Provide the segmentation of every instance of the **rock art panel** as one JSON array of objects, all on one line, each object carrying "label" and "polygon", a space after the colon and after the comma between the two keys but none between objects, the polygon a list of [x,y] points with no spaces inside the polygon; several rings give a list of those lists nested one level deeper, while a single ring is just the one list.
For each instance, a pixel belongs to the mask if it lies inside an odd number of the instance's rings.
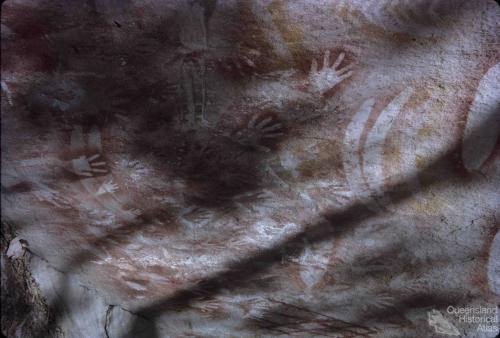
[{"label": "rock art panel", "polygon": [[[496,337],[499,327],[461,321],[449,307],[495,309],[499,302],[498,215],[500,196],[498,6],[494,1],[404,0],[360,1],[205,0],[185,1],[83,1],[79,2],[14,0],[2,4],[2,233],[10,231],[3,244],[2,271],[30,271],[33,288],[44,299],[32,306],[44,307],[43,325],[19,317],[2,326],[2,332],[11,337],[17,329],[32,336],[101,337],[322,337],[436,337],[445,331],[465,337]],[[22,263],[23,270],[10,269]]]}]

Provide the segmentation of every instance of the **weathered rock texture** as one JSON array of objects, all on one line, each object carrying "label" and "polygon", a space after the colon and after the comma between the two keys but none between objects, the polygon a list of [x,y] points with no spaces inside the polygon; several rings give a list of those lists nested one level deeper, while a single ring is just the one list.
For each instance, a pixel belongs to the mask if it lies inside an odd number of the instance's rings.
[{"label": "weathered rock texture", "polygon": [[3,229],[2,284],[2,332],[9,337],[288,337],[440,337],[442,331],[464,337],[496,337],[498,325],[478,329],[478,324],[462,323],[447,307],[496,307],[500,299],[498,213],[500,198],[500,122],[499,5],[489,0],[315,0],[72,1],[12,0],[2,5],[2,218],[15,228]]}]

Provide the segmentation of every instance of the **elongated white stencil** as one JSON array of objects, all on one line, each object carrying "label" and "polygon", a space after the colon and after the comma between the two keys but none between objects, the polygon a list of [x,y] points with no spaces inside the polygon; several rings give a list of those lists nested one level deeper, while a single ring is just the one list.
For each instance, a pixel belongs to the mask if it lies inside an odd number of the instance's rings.
[{"label": "elongated white stencil", "polygon": [[367,180],[367,185],[378,194],[380,194],[382,190],[384,177],[383,168],[384,164],[383,154],[384,156],[384,144],[388,134],[398,114],[399,114],[411,95],[413,91],[410,87],[403,91],[394,99],[390,103],[381,113],[367,137],[366,143],[363,148],[363,172]]},{"label": "elongated white stencil", "polygon": [[478,87],[475,98],[472,104],[468,115],[463,138],[462,157],[465,167],[470,171],[479,169],[489,157],[493,151],[500,133],[500,63],[496,63],[483,77]]},{"label": "elongated white stencil", "polygon": [[361,137],[365,126],[375,103],[375,99],[367,99],[362,105],[359,111],[355,114],[347,127],[343,142],[343,151],[342,153],[344,165],[344,172],[349,173],[347,176],[347,180],[350,188],[354,195],[364,200],[368,195],[368,193],[363,184],[361,165],[359,157]]}]

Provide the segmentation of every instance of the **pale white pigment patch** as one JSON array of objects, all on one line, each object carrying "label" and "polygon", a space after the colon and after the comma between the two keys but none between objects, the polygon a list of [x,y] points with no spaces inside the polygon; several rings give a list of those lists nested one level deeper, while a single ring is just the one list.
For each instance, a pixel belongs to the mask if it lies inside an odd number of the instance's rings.
[{"label": "pale white pigment patch", "polygon": [[282,167],[287,170],[291,172],[294,177],[298,176],[296,169],[300,162],[294,155],[291,151],[286,151],[281,154],[280,158]]},{"label": "pale white pigment patch", "polygon": [[488,158],[494,149],[500,132],[500,63],[489,69],[482,79],[477,90],[476,95],[470,109],[467,119],[463,139],[462,157],[466,168],[470,171],[479,169]]}]

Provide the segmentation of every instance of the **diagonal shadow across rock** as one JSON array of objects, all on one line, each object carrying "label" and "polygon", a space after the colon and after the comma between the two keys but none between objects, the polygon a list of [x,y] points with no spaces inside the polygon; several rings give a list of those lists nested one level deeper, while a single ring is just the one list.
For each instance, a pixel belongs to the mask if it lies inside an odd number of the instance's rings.
[{"label": "diagonal shadow across rock", "polygon": [[[231,207],[233,197],[239,194],[255,190],[266,184],[259,170],[268,155],[257,150],[229,142],[227,136],[221,135],[217,129],[211,139],[203,136],[198,139],[191,131],[179,133],[167,143],[153,144],[140,137],[136,138],[132,137],[132,149],[135,154],[142,154],[151,151],[165,159],[170,160],[178,156],[177,145],[185,144],[189,147],[203,147],[207,144],[211,149],[212,153],[221,154],[222,158],[208,160],[203,152],[188,161],[179,164],[173,174],[187,179],[195,189],[187,201],[212,209],[222,209]],[[356,225],[364,220],[374,217],[378,214],[367,206],[371,201],[359,201],[340,212],[324,215],[318,215],[318,221],[311,221],[304,231],[268,249],[250,254],[248,258],[230,265],[224,270],[202,280],[195,285],[181,290],[137,311],[138,315],[145,318],[154,319],[168,311],[185,309],[194,301],[209,298],[224,290],[229,290],[246,285],[253,275],[261,274],[282,260],[284,254],[291,255],[298,254],[304,249],[305,243],[314,243],[323,241],[333,237],[340,237],[353,230]],[[441,157],[432,162],[419,173],[411,173],[402,182],[383,188],[386,195],[390,195],[395,203],[403,201],[411,196],[404,187],[410,181],[421,175],[432,178],[425,181],[427,186],[444,183],[450,176],[441,174],[442,165],[458,152],[458,148],[447,152]],[[138,221],[127,223],[89,244],[93,246],[107,246],[118,234],[126,236],[131,235],[139,231],[156,217],[157,210],[148,210]],[[75,119],[75,123],[95,123],[96,119],[103,126],[114,121],[113,115],[83,114]],[[93,255],[87,250],[71,258],[66,270],[71,271],[90,260]],[[175,118],[175,113],[168,116],[158,116],[157,112],[152,113],[146,112],[141,129],[148,129],[160,119],[165,118],[168,122]],[[121,46],[126,54],[127,46],[136,46],[135,41],[125,40]],[[280,141],[286,139],[286,135],[279,141],[268,144],[269,148],[279,147]],[[147,337],[155,337],[154,328],[151,327]],[[234,180],[228,181],[224,178],[228,175],[233,175]],[[167,127],[166,132],[177,133],[173,128]],[[246,160],[240,161],[239,154],[244,154]],[[137,100],[132,104],[141,104],[140,94]],[[133,332],[141,331],[138,325]],[[65,294],[64,284],[60,293]],[[52,304],[52,308],[58,308],[57,304]],[[56,325],[57,319],[52,323]]]},{"label": "diagonal shadow across rock", "polygon": [[[207,299],[223,291],[228,291],[236,289],[245,285],[251,276],[263,273],[282,261],[284,252],[292,256],[305,249],[305,243],[316,243],[343,236],[347,233],[354,230],[357,224],[376,216],[377,212],[367,206],[370,200],[356,202],[342,211],[324,215],[321,220],[306,227],[304,231],[300,232],[292,237],[269,248],[249,255],[247,259],[228,265],[224,270],[207,277],[188,288],[183,289],[136,311],[141,316],[152,319],[158,318],[162,314],[171,311],[179,311],[187,308],[195,301]],[[405,189],[405,185],[421,176],[426,176],[426,181],[422,188],[441,185],[452,177],[447,173],[443,174],[443,170],[460,152],[462,146],[458,144],[454,147],[443,152],[439,157],[429,161],[427,165],[418,172],[407,174],[405,178],[391,185],[383,187],[383,195],[392,197],[393,203],[400,203],[412,197],[413,193]],[[480,126],[470,137],[474,138],[481,134],[483,128],[488,128],[491,122],[498,117],[492,114],[487,122]],[[474,179],[470,176],[467,180]]]}]

